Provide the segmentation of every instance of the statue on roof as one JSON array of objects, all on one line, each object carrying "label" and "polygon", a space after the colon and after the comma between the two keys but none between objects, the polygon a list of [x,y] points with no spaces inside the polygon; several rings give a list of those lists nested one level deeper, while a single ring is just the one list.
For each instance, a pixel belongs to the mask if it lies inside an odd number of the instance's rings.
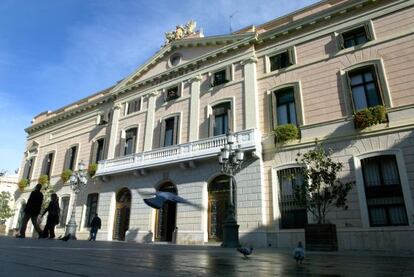
[{"label": "statue on roof", "polygon": [[193,20],[191,20],[184,25],[177,25],[175,31],[166,32],[165,35],[166,40],[163,46],[167,45],[173,41],[178,40],[180,40],[196,33],[195,29],[196,27],[196,22]]}]

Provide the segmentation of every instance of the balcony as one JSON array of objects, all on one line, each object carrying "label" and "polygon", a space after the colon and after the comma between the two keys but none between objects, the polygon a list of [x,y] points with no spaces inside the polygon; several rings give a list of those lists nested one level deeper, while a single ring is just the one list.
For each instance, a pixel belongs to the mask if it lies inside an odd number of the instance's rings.
[{"label": "balcony", "polygon": [[[134,154],[113,159],[104,160],[99,162],[96,176],[101,176],[137,170],[177,163],[192,161],[205,158],[217,156],[221,148],[227,143],[227,139],[225,135],[221,135],[188,143],[181,144],[162,148],[145,152]],[[245,151],[252,151],[261,152],[261,140],[258,131],[254,129],[249,129],[234,134],[241,149]]]}]

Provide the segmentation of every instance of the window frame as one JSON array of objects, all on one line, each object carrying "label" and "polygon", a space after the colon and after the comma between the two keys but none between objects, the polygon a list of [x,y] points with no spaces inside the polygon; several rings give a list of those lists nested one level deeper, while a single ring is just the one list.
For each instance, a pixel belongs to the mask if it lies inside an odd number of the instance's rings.
[{"label": "window frame", "polygon": [[[160,119],[160,134],[159,139],[160,137],[159,146],[160,148],[173,146],[181,143],[181,126],[182,114],[181,112],[179,113],[171,114],[167,116]],[[166,125],[166,121],[172,119],[174,119],[174,129],[175,133],[173,133],[173,144],[166,146],[165,145],[165,137]]]},{"label": "window frame", "polygon": [[[120,156],[123,156],[132,155],[136,153],[137,153],[138,144],[139,130],[139,125],[134,125],[126,128],[121,131],[120,153]],[[132,152],[129,154],[125,154],[127,138],[126,136],[128,131],[133,129],[136,129],[135,140],[132,145]]]},{"label": "window frame", "polygon": [[302,126],[306,124],[304,114],[302,92],[301,85],[301,81],[291,82],[279,85],[273,88],[267,92],[269,96],[270,109],[269,114],[270,119],[269,121],[270,125],[268,129],[273,130],[280,125],[277,124],[277,104],[276,106],[277,99],[276,95],[278,91],[281,91],[292,87],[294,96],[295,104],[297,125],[298,127]]},{"label": "window frame", "polygon": [[98,146],[97,142],[101,140],[103,140],[102,158],[101,160],[105,160],[106,158],[106,136],[96,138],[92,143],[91,150],[91,157],[90,159],[92,163],[96,163],[96,165],[99,161],[98,159],[97,161]]},{"label": "window frame", "polygon": [[[211,89],[212,88],[222,87],[231,82],[234,80],[234,63],[227,65],[218,69],[212,71],[208,73],[208,79],[209,83]],[[221,83],[217,84],[215,78],[215,74],[216,74],[223,71],[225,71],[225,81]]]},{"label": "window frame", "polygon": [[[59,223],[55,226],[58,228],[65,228],[66,225],[68,221],[69,210],[70,208],[71,196],[69,195],[64,195],[60,196],[60,205],[59,205],[61,209],[60,209],[61,211],[59,215]],[[66,215],[64,219],[63,217],[63,210],[64,212],[63,205],[63,199],[65,198],[69,199],[68,200],[66,212]]]},{"label": "window frame", "polygon": [[[72,145],[66,149],[65,156],[64,165],[63,169],[69,169],[73,171],[77,169],[77,162],[79,154],[79,144],[76,144]],[[69,155],[70,155],[69,151],[74,148],[76,148],[75,151],[73,159],[73,166],[71,169],[70,165],[71,161],[69,159]]]},{"label": "window frame", "polygon": [[[184,88],[184,84],[185,83],[181,82],[174,85],[169,86],[161,90],[162,92],[163,99],[164,103],[170,102],[173,101],[182,97],[182,93]],[[177,88],[176,96],[172,97],[169,96],[168,93],[170,89],[174,89],[172,88]]]},{"label": "window frame", "polygon": [[[142,104],[143,100],[141,96],[125,102],[125,107],[124,116],[127,116],[141,111],[142,109]],[[131,103],[134,103],[134,108],[130,112]],[[137,101],[139,101],[139,105],[136,104]],[[136,109],[138,105],[138,109],[136,111]]]},{"label": "window frame", "polygon": [[[87,196],[86,202],[85,205],[85,211],[83,224],[83,228],[89,228],[91,227],[90,224],[93,218],[95,213],[98,213],[99,203],[99,193],[97,192],[93,192],[95,193],[89,193]],[[91,208],[89,205],[91,204],[92,200],[91,201],[89,200],[93,197],[91,196],[96,196],[96,201],[92,202],[95,203],[95,212],[91,213]]]},{"label": "window frame", "polygon": [[[23,174],[23,178],[29,180],[31,180],[32,176],[33,176],[34,168],[36,157],[34,156],[27,158],[25,162]],[[28,163],[31,161],[32,161],[30,167],[28,167]]]},{"label": "window frame", "polygon": [[348,116],[352,116],[357,112],[354,105],[353,100],[351,87],[350,82],[349,74],[356,70],[371,66],[374,68],[378,88],[384,107],[389,108],[393,107],[391,95],[387,79],[383,61],[382,59],[374,59],[361,62],[340,70],[341,84],[344,101],[346,112]]},{"label": "window frame", "polygon": [[388,150],[378,150],[364,153],[360,155],[354,156],[353,160],[354,164],[356,181],[356,186],[358,193],[358,197],[360,209],[362,225],[365,228],[392,228],[392,226],[381,227],[371,226],[370,225],[365,189],[364,177],[363,177],[361,161],[364,159],[378,156],[387,155],[394,155],[396,160],[404,202],[408,219],[408,225],[402,227],[414,226],[414,221],[412,217],[414,213],[413,202],[410,185],[408,179],[406,166],[405,165],[404,156],[401,149],[390,149]]},{"label": "window frame", "polygon": [[207,109],[206,120],[207,118],[208,128],[207,133],[208,137],[213,137],[214,135],[214,120],[213,107],[223,104],[227,102],[230,102],[230,108],[231,112],[229,114],[228,125],[231,132],[236,132],[236,116],[235,111],[236,103],[235,98],[233,95],[232,97],[228,97],[220,99],[209,104],[208,103]]},{"label": "window frame", "polygon": [[[49,182],[52,176],[53,176],[53,172],[56,153],[55,151],[50,151],[44,156],[42,169],[41,171],[41,175],[47,175],[49,178]],[[46,159],[47,159],[49,155],[52,155],[52,160],[51,158],[50,166],[49,170],[46,170],[48,161],[47,163]],[[49,171],[48,173],[45,171]]]},{"label": "window frame", "polygon": [[[336,39],[336,43],[338,51],[345,51],[349,49],[353,49],[361,47],[367,43],[376,39],[373,22],[370,20],[365,22],[345,28],[334,32],[334,35]],[[348,47],[344,46],[345,41],[343,35],[344,34],[345,34],[356,30],[360,28],[364,28],[366,33],[367,41],[363,43],[356,45]]]},{"label": "window frame", "polygon": [[[270,53],[265,55],[265,72],[268,73],[275,73],[287,70],[292,66],[297,64],[297,59],[296,48],[295,46],[291,46],[281,49],[279,49]],[[287,52],[288,56],[288,63],[287,67],[271,70],[271,58],[284,53]]]}]

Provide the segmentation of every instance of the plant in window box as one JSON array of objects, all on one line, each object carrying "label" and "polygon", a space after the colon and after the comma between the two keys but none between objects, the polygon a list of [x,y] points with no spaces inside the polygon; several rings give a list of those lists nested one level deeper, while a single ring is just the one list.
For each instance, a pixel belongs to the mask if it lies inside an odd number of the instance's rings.
[{"label": "plant in window box", "polygon": [[38,180],[38,183],[42,185],[43,186],[47,185],[48,183],[49,185],[49,176],[47,175],[41,175]]},{"label": "plant in window box", "polygon": [[63,183],[66,183],[69,179],[73,172],[71,171],[73,170],[68,169],[64,169],[61,174],[61,179]]},{"label": "plant in window box", "polygon": [[18,182],[18,186],[21,192],[23,192],[25,188],[29,185],[30,181],[28,179],[24,178],[22,179]]},{"label": "plant in window box", "polygon": [[338,248],[337,244],[336,227],[334,224],[327,224],[326,217],[327,213],[335,208],[340,208],[347,209],[347,196],[355,181],[345,182],[340,181],[338,177],[343,168],[343,163],[332,160],[332,150],[326,151],[319,144],[315,149],[311,150],[304,154],[299,153],[296,162],[307,165],[303,170],[303,185],[295,187],[294,196],[296,201],[305,207],[313,215],[316,220],[317,224],[309,224],[305,225],[305,233],[306,247],[308,250],[331,251],[336,251]]},{"label": "plant in window box", "polygon": [[298,139],[299,139],[299,130],[297,126],[293,124],[287,124],[276,127],[273,131],[275,135],[275,142],[278,143],[283,143],[291,140]]},{"label": "plant in window box", "polygon": [[378,106],[366,108],[355,113],[354,118],[354,123],[356,128],[359,129],[364,129],[368,127],[372,126],[376,124],[383,123],[387,122],[387,116],[386,109],[383,105],[378,105]]},{"label": "plant in window box", "polygon": [[97,169],[98,165],[95,163],[91,163],[93,164],[89,164],[87,172],[88,172],[88,174],[91,178],[95,176]]}]

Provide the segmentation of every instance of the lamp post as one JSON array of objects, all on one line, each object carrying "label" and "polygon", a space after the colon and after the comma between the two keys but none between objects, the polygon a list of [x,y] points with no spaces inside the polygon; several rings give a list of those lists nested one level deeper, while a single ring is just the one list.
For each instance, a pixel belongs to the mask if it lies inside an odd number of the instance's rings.
[{"label": "lamp post", "polygon": [[78,171],[74,171],[70,177],[69,182],[70,182],[70,186],[74,194],[72,206],[72,210],[71,217],[66,227],[65,237],[69,235],[69,239],[73,239],[76,240],[76,231],[77,227],[76,222],[76,203],[77,195],[86,187],[87,181],[87,173],[85,169],[85,165],[82,160],[78,165]]},{"label": "lamp post", "polygon": [[230,199],[226,217],[224,224],[223,233],[223,240],[222,247],[239,247],[239,235],[238,230],[239,226],[236,219],[235,214],[235,209],[233,195],[233,178],[236,173],[240,170],[244,159],[244,152],[240,149],[240,145],[236,145],[236,137],[231,133],[227,133],[227,142],[223,147],[218,155],[219,163],[221,166],[221,172],[229,176]]}]

